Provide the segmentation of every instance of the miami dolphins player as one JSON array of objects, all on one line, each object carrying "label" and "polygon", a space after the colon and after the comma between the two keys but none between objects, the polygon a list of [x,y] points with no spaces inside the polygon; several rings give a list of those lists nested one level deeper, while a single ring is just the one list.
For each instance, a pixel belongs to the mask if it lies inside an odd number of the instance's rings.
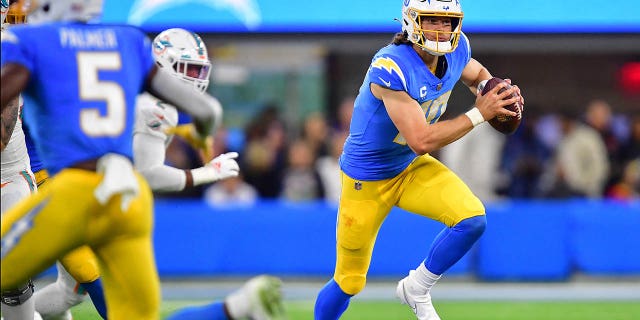
[{"label": "miami dolphins player", "polygon": [[[444,272],[460,259],[483,233],[486,223],[484,205],[454,173],[428,154],[458,139],[486,120],[499,115],[517,116],[516,112],[509,111],[503,107],[514,103],[525,104],[517,85],[498,94],[505,84],[500,84],[483,96],[477,93],[492,76],[484,66],[471,57],[471,50],[467,37],[461,32],[463,13],[458,0],[403,0],[402,12],[402,32],[395,35],[392,43],[379,50],[374,56],[356,99],[348,137],[340,160],[342,187],[337,220],[337,255],[334,276],[319,292],[315,306],[315,320],[337,319],[347,309],[350,299],[364,288],[375,240],[379,229],[392,207],[396,206],[408,211],[443,223],[446,227],[435,239],[426,253],[426,259],[397,284],[396,293],[402,303],[409,305],[419,320],[436,320],[440,319],[431,302],[430,290]],[[459,79],[476,95],[475,106],[464,114],[450,120],[437,122],[445,111],[451,91]],[[516,97],[504,99],[514,92]]]},{"label": "miami dolphins player", "polygon": [[[238,175],[237,153],[233,152],[222,154],[212,160],[212,141],[205,141],[204,145],[192,137],[196,131],[192,124],[178,125],[178,112],[173,106],[148,93],[144,93],[138,97],[136,106],[137,110],[133,142],[135,166],[145,177],[154,191],[170,192],[217,181]],[[200,319],[204,320],[249,318],[257,320],[282,319],[284,315],[280,289],[281,283],[278,278],[264,275],[250,279],[243,287],[229,295],[226,299],[202,306],[184,308],[171,315],[168,319],[179,320]],[[201,38],[196,34],[180,28],[173,28],[164,31],[157,35],[153,42],[153,51],[156,62],[159,67],[168,71],[177,79],[194,87],[195,94],[201,94],[207,90],[209,82],[210,64],[206,47]],[[195,148],[203,151],[204,166],[188,170],[183,170],[165,165],[165,150],[175,134],[183,138]]]},{"label": "miami dolphins player", "polygon": [[[21,113],[23,106],[23,98],[20,96],[10,102],[10,106],[3,113],[1,127],[3,134],[0,142],[1,156],[1,190],[1,211],[3,215],[11,207],[37,190],[35,179],[30,166],[30,158],[26,146]],[[39,315],[34,315],[35,301],[32,297],[33,291],[33,285],[30,281],[17,290],[2,291],[2,318],[8,320],[39,319]],[[6,29],[11,24],[20,23],[19,18],[15,14],[15,5],[11,6],[9,0],[0,0],[1,25],[3,37]]]},{"label": "miami dolphins player", "polygon": [[2,37],[3,61],[0,82],[0,103],[3,113],[20,92],[31,97],[34,103],[24,110],[24,117],[30,125],[36,146],[52,178],[42,191],[28,197],[4,213],[1,223],[1,291],[16,290],[63,255],[85,244],[96,254],[103,280],[109,319],[157,319],[160,299],[159,283],[152,250],[152,194],[145,179],[132,168],[132,139],[136,96],[145,89],[192,115],[199,138],[203,140],[212,133],[221,111],[218,101],[206,94],[192,95],[193,87],[176,79],[166,71],[156,67],[152,56],[150,42],[144,33],[134,27],[83,23],[92,19],[101,11],[101,0],[58,0],[27,3],[31,25],[17,26]]}]

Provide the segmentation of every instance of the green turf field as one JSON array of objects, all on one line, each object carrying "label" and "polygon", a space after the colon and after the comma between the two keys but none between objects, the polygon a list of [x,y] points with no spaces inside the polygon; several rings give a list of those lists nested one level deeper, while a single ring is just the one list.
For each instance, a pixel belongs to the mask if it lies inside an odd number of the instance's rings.
[{"label": "green turf field", "polygon": [[[445,302],[435,303],[437,310],[443,320],[635,320],[640,319],[640,302],[634,301],[622,302],[515,302]],[[354,301],[341,319],[348,320],[406,320],[415,319],[408,307],[393,301]],[[291,320],[312,320],[313,306],[311,302],[296,302],[286,302],[286,309]],[[89,303],[85,302],[73,310],[75,320],[91,320],[99,318]],[[176,309],[191,303],[186,301],[168,301],[163,303],[162,312],[164,317]],[[195,305],[202,302],[190,302]]]}]

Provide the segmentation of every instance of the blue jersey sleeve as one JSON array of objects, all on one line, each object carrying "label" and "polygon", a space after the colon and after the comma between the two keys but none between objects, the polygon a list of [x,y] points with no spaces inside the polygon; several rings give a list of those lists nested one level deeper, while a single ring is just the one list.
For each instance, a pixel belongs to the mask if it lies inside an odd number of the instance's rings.
[{"label": "blue jersey sleeve", "polygon": [[389,56],[382,55],[374,57],[369,70],[369,82],[374,83],[386,88],[398,91],[407,91],[407,82],[399,61],[399,59]]},{"label": "blue jersey sleeve", "polygon": [[[141,48],[140,57],[142,57],[142,61],[141,66],[142,70],[141,74],[147,76],[152,69],[155,64],[155,61],[153,55],[151,43],[150,39],[145,35],[143,35],[144,39],[141,43],[142,43]],[[147,80],[143,79],[143,83]]]},{"label": "blue jersey sleeve", "polygon": [[462,49],[464,53],[464,57],[466,58],[465,62],[465,66],[471,59],[471,47],[468,39],[464,33],[461,33],[461,34],[458,46]]},{"label": "blue jersey sleeve", "polygon": [[34,73],[36,65],[34,54],[29,49],[34,47],[29,45],[30,39],[24,29],[19,26],[17,27],[11,27],[11,30],[6,30],[2,32],[1,51],[1,62],[2,66],[8,63],[16,63],[21,65],[28,69],[30,73]]}]

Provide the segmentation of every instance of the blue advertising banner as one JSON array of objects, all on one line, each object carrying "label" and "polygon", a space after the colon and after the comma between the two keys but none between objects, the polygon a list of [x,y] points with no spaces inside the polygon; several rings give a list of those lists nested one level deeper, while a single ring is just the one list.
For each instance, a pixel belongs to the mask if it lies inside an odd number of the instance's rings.
[{"label": "blue advertising banner", "polygon": [[[353,0],[349,1],[333,0],[311,1],[257,0],[153,0],[117,1],[109,0],[105,2],[103,21],[110,23],[128,23],[140,26],[147,31],[158,31],[171,27],[184,27],[199,32],[214,32],[245,33],[251,32],[272,33],[298,33],[302,32],[335,33],[396,32],[400,30],[400,22],[393,20],[401,17],[402,0]],[[640,1],[632,0],[605,2],[595,0],[531,1],[510,1],[484,0],[484,1],[462,1],[464,15],[463,30],[467,32],[487,33],[640,33]]]}]

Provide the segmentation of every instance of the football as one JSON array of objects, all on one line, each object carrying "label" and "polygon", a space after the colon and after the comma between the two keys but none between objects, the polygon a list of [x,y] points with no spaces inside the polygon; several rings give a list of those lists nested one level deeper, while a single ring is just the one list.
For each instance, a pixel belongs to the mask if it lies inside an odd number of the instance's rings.
[{"label": "football", "polygon": [[[501,115],[495,117],[495,118],[488,120],[488,123],[495,129],[500,132],[504,134],[511,134],[515,132],[519,126],[521,122],[522,116],[522,111],[518,103],[516,103],[509,105],[505,106],[505,108],[511,111],[517,112],[520,114],[516,117]],[[483,95],[492,90],[495,86],[504,81],[502,78],[494,77],[489,79],[482,90],[481,94]],[[506,88],[510,88],[510,84],[507,87],[500,89],[499,93],[503,92]],[[511,97],[515,96],[512,93]]]}]

